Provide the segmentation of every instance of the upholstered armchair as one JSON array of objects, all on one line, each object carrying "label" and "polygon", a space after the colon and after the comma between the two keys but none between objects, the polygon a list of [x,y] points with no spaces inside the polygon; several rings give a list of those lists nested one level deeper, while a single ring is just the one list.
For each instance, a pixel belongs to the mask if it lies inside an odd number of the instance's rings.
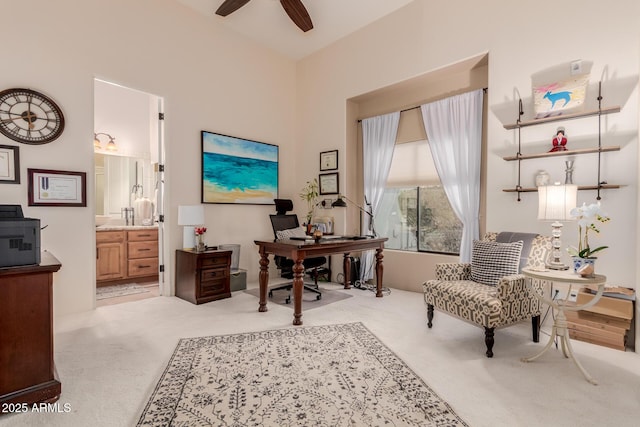
[{"label": "upholstered armchair", "polygon": [[[483,328],[485,333],[486,357],[493,357],[494,331],[530,318],[532,322],[533,342],[539,342],[541,303],[531,293],[523,275],[519,273],[524,266],[531,267],[544,265],[547,255],[551,249],[551,239],[540,234],[508,233],[487,233],[481,241],[474,242],[472,263],[442,263],[436,265],[436,279],[423,283],[424,300],[427,306],[428,329],[433,327],[434,308],[441,311]],[[542,292],[540,282],[534,282],[533,285],[537,292]]]}]

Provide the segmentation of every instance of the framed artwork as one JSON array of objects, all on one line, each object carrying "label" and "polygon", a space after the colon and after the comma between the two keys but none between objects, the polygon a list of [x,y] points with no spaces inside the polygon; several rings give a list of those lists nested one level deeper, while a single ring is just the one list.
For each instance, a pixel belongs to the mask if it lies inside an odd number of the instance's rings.
[{"label": "framed artwork", "polygon": [[320,171],[331,170],[338,170],[338,150],[334,150],[330,151],[320,152]]},{"label": "framed artwork", "polygon": [[55,206],[86,207],[86,172],[77,172],[37,169],[28,169],[28,206]]},{"label": "framed artwork", "polygon": [[0,183],[9,184],[20,184],[19,156],[19,147],[16,146],[0,145]]},{"label": "framed artwork", "polygon": [[279,146],[206,131],[201,131],[202,148],[201,169],[201,203],[242,204],[253,204],[274,205],[274,199],[278,199]]},{"label": "framed artwork", "polygon": [[586,92],[589,80],[589,75],[580,75],[569,79],[533,87],[534,110],[536,119],[581,112],[584,108],[586,97]]},{"label": "framed artwork", "polygon": [[338,194],[339,186],[339,179],[338,172],[333,173],[327,173],[319,175],[319,194],[323,195],[330,194]]}]

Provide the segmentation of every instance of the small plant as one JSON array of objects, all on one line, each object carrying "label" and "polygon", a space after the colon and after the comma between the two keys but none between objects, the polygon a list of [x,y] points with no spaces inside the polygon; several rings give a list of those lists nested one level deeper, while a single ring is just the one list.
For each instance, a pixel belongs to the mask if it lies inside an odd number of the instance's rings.
[{"label": "small plant", "polygon": [[315,207],[317,203],[317,199],[319,195],[317,178],[307,182],[305,186],[301,191],[299,195],[301,199],[307,202],[308,208],[306,218],[306,223],[310,224],[313,218]]},{"label": "small plant", "polygon": [[570,212],[570,215],[578,219],[579,241],[578,248],[572,247],[567,248],[568,253],[572,256],[576,256],[582,258],[588,258],[592,257],[594,253],[601,251],[609,247],[607,246],[601,246],[591,249],[589,242],[589,231],[596,233],[600,232],[599,228],[596,226],[596,222],[606,223],[611,219],[602,212],[599,202],[588,205],[584,204],[580,207],[573,208]]}]

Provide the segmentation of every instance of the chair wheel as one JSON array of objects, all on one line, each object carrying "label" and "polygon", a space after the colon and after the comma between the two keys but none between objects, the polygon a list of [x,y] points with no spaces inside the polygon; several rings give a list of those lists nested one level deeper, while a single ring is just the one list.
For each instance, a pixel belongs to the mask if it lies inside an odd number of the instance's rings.
[{"label": "chair wheel", "polygon": [[286,304],[290,304],[291,302],[291,298],[292,297],[288,296],[285,301]]},{"label": "chair wheel", "polygon": [[321,296],[323,295],[319,294],[316,296],[316,300],[319,300],[323,297]]},{"label": "chair wheel", "polygon": [[270,298],[274,297],[273,296],[273,292],[271,291],[269,291],[268,296]]}]

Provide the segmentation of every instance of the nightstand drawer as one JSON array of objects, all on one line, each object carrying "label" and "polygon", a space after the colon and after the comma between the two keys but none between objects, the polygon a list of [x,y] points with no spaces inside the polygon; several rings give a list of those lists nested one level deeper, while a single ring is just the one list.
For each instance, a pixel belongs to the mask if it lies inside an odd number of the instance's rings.
[{"label": "nightstand drawer", "polygon": [[226,267],[229,262],[229,256],[225,253],[221,254],[216,254],[215,256],[211,256],[204,258],[200,259],[201,265],[200,263],[201,268],[218,267]]},{"label": "nightstand drawer", "polygon": [[213,280],[222,279],[228,277],[228,270],[224,269],[208,269],[204,270],[201,270],[200,274],[200,278],[201,282]]},{"label": "nightstand drawer", "polygon": [[128,242],[128,259],[147,258],[158,257],[158,245],[157,241],[137,241],[133,242]]},{"label": "nightstand drawer", "polygon": [[216,281],[203,282],[201,283],[200,292],[200,297],[205,297],[225,293],[225,288],[226,288],[224,280],[214,280]]},{"label": "nightstand drawer", "polygon": [[128,261],[128,276],[147,276],[154,275],[158,274],[158,258],[143,258],[141,259],[134,259]]}]

